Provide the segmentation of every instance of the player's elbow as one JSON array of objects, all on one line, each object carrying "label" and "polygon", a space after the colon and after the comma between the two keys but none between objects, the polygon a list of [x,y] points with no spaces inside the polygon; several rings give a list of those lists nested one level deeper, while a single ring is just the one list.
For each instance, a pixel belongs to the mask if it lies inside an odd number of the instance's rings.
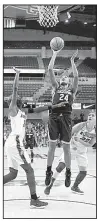
[{"label": "player's elbow", "polygon": [[48,67],[48,73],[51,74],[53,73],[53,68],[52,67]]},{"label": "player's elbow", "polygon": [[18,90],[18,86],[15,84],[13,87],[14,91],[17,91]]},{"label": "player's elbow", "polygon": [[13,94],[17,94],[18,88],[15,84],[13,87]]},{"label": "player's elbow", "polygon": [[75,79],[76,77],[78,80],[78,71],[74,71],[73,74]]},{"label": "player's elbow", "polygon": [[56,83],[52,82],[52,86],[53,88],[57,88],[57,87]]},{"label": "player's elbow", "polygon": [[15,105],[12,101],[9,107],[9,112],[11,112],[15,109]]}]

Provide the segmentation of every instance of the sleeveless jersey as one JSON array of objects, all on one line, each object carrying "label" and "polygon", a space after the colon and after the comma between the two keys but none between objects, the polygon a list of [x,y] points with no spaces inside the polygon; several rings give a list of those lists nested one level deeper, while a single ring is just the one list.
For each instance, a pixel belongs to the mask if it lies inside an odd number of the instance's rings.
[{"label": "sleeveless jersey", "polygon": [[[53,90],[52,97],[52,103],[53,105],[58,104],[62,102],[64,102],[67,104],[63,107],[57,108],[60,110],[65,110],[67,112],[71,112],[72,110],[73,96],[73,89],[69,88],[65,89],[64,86],[60,85],[59,86],[56,90]],[[55,109],[54,110],[55,112]]]},{"label": "sleeveless jersey", "polygon": [[32,141],[34,137],[33,131],[31,130],[29,131],[27,131],[26,134],[26,140],[28,141]]},{"label": "sleeveless jersey", "polygon": [[16,116],[14,117],[10,116],[11,124],[11,131],[12,129],[11,135],[18,135],[22,138],[24,138],[25,134],[25,129],[26,121],[26,117],[25,113],[20,110],[19,110]]},{"label": "sleeveless jersey", "polygon": [[[83,141],[85,146],[87,145],[87,147],[89,143],[90,144],[95,135],[95,128],[91,129],[93,130],[89,132],[87,129],[86,125],[85,124],[81,130],[80,129],[76,136],[77,138],[78,136],[78,142],[82,143],[80,142]],[[75,136],[74,139],[75,141]]]}]

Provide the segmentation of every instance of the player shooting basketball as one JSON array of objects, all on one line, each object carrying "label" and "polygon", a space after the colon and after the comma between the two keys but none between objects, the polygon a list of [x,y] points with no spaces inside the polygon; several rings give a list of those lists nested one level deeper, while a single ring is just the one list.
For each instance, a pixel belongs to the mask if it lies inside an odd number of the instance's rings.
[{"label": "player shooting basketball", "polygon": [[[71,150],[75,157],[78,165],[79,171],[79,172],[75,180],[71,189],[74,193],[80,194],[84,194],[84,192],[80,190],[79,185],[84,179],[87,173],[87,167],[88,163],[87,154],[87,147],[91,148],[96,141],[96,116],[95,111],[91,111],[88,116],[88,118],[86,122],[79,123],[75,125],[72,129],[71,149]],[[61,172],[62,172],[66,165],[65,166],[64,157],[64,152],[60,158],[59,157],[59,162],[58,166],[57,166],[50,183],[49,186],[47,186],[44,192],[45,192],[45,194],[49,195],[51,189],[56,179]]]},{"label": "player shooting basketball", "polygon": [[25,113],[21,110],[22,108],[22,101],[17,94],[18,90],[19,81],[19,77],[20,71],[15,68],[12,68],[15,70],[16,74],[13,86],[13,93],[10,101],[9,110],[9,115],[11,122],[11,130],[12,130],[8,138],[5,143],[5,146],[7,155],[9,170],[10,171],[9,174],[5,175],[4,178],[4,184],[5,184],[13,180],[17,177],[18,171],[18,166],[20,165],[24,170],[26,174],[27,179],[31,197],[30,206],[33,207],[43,207],[47,205],[48,204],[47,202],[43,202],[39,200],[36,194],[36,189],[35,178],[33,168],[32,168],[30,163],[30,159],[25,149],[23,139],[24,141],[25,133],[26,117]]},{"label": "player shooting basketball", "polygon": [[[78,54],[78,50],[75,52],[71,58],[71,63],[74,79],[73,84],[70,83],[69,77],[66,76],[66,70],[63,74],[63,76],[60,80],[60,82],[57,82],[55,75],[53,70],[56,57],[58,53],[59,52],[53,50],[53,54],[48,67],[48,73],[50,77],[51,83],[54,91],[52,99],[52,105],[61,104],[61,107],[57,108],[51,110],[49,116],[49,125],[48,123],[49,129],[49,148],[47,162],[47,167],[45,183],[47,187],[50,183],[52,175],[52,163],[53,163],[56,144],[58,138],[60,135],[60,139],[62,142],[64,153],[64,158],[66,166],[66,170],[65,185],[67,187],[69,187],[71,182],[71,159],[70,148],[71,132],[72,128],[71,124],[71,120],[72,104],[76,94],[78,86],[78,73],[74,60]],[[63,102],[65,102],[65,105],[63,105]]]}]

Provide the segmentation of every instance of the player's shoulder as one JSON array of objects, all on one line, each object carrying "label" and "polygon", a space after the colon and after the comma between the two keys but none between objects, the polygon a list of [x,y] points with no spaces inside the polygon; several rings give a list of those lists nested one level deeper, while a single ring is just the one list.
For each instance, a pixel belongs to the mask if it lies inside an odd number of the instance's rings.
[{"label": "player's shoulder", "polygon": [[79,129],[83,128],[86,124],[86,122],[80,122],[76,124],[75,127],[79,128]]},{"label": "player's shoulder", "polygon": [[80,129],[84,128],[86,126],[86,122],[80,122],[79,125]]},{"label": "player's shoulder", "polygon": [[52,88],[54,92],[58,90],[59,88],[60,90],[60,82],[56,82],[58,83],[54,85],[56,86],[52,86]]},{"label": "player's shoulder", "polygon": [[23,110],[17,109],[17,112],[14,116],[13,114],[9,116],[12,118],[15,117],[13,118],[17,117],[15,118],[19,117],[18,118],[24,117],[22,118],[26,118],[25,112],[21,111]]},{"label": "player's shoulder", "polygon": [[75,94],[75,90],[72,86],[72,84],[69,88],[69,91],[73,94]]},{"label": "player's shoulder", "polygon": [[25,112],[19,109],[18,113],[21,115],[21,114],[25,116],[26,115]]},{"label": "player's shoulder", "polygon": [[18,110],[17,106],[13,106],[13,108],[10,107],[8,112],[8,116],[9,118],[13,118],[17,116],[18,112]]}]

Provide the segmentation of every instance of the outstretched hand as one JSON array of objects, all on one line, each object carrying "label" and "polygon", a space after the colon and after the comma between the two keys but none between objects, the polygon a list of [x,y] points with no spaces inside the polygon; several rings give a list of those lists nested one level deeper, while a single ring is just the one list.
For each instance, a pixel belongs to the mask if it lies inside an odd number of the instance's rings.
[{"label": "outstretched hand", "polygon": [[61,50],[55,51],[52,49],[53,55],[57,55]]},{"label": "outstretched hand", "polygon": [[78,53],[78,48],[73,55],[72,54],[71,60],[73,60],[77,57]]},{"label": "outstretched hand", "polygon": [[20,70],[15,67],[13,67],[13,69],[16,73],[20,73]]},{"label": "outstretched hand", "polygon": [[66,102],[62,102],[58,104],[57,103],[57,107],[61,107],[66,105]]}]

